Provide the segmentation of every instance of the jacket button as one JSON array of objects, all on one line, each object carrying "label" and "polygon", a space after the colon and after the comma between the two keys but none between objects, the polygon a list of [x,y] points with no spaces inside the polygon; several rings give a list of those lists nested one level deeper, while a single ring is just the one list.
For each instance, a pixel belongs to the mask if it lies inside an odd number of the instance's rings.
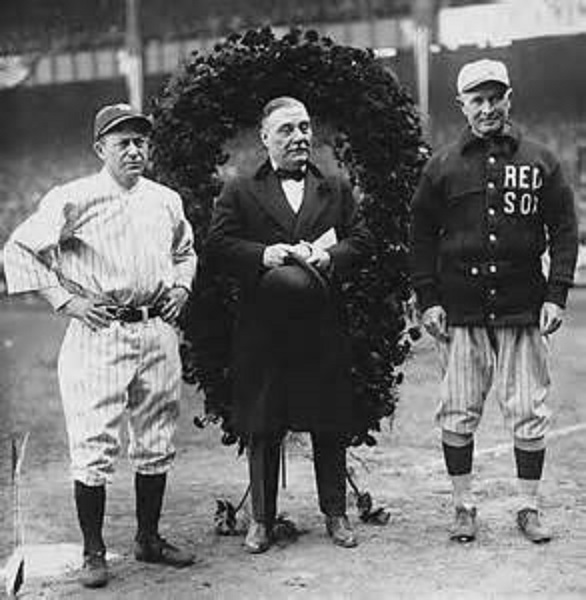
[{"label": "jacket button", "polygon": [[495,188],[495,183],[491,181],[489,181],[487,185],[488,189],[490,190],[494,190]]},{"label": "jacket button", "polygon": [[493,207],[489,207],[488,209],[488,213],[490,216],[494,216],[496,215],[496,211]]},{"label": "jacket button", "polygon": [[488,317],[490,321],[494,321],[496,319],[496,315],[494,313],[490,313],[488,316]]},{"label": "jacket button", "polygon": [[476,267],[472,267],[470,270],[471,275],[476,276],[479,274],[479,269]]},{"label": "jacket button", "polygon": [[488,237],[489,237],[489,241],[492,243],[496,243],[497,240],[497,236],[496,235],[491,233]]},{"label": "jacket button", "polygon": [[497,266],[493,264],[492,263],[489,267],[489,272],[493,274],[495,274],[497,271]]},{"label": "jacket button", "polygon": [[492,155],[488,157],[488,160],[489,164],[494,165],[496,162],[496,158]]}]

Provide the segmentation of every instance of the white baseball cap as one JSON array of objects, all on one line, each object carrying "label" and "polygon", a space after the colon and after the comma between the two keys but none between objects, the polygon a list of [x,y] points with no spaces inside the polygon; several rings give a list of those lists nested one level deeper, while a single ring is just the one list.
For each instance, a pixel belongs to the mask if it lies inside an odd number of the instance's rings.
[{"label": "white baseball cap", "polygon": [[458,75],[457,82],[457,86],[458,94],[469,91],[483,83],[490,81],[498,82],[510,88],[510,82],[508,72],[504,63],[498,61],[487,59],[482,59],[465,64],[461,69]]}]

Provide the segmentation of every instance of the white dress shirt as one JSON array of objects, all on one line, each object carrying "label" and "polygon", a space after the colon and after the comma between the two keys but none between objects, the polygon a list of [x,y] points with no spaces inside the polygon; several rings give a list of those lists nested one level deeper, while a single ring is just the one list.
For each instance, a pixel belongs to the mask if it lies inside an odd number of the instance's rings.
[{"label": "white dress shirt", "polygon": [[299,211],[303,200],[304,190],[304,180],[298,181],[294,179],[285,179],[280,181],[285,196],[293,211],[297,214]]},{"label": "white dress shirt", "polygon": [[[305,179],[298,180],[292,179],[280,179],[281,187],[288,202],[295,214],[299,212],[303,200]],[[273,170],[277,171],[278,169],[277,165],[271,160]]]}]

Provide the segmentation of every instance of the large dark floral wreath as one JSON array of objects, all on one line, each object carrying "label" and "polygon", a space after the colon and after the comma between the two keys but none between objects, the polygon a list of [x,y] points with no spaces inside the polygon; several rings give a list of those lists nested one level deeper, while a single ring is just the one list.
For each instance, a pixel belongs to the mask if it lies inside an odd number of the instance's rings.
[{"label": "large dark floral wreath", "polygon": [[[320,126],[322,144],[331,148],[332,162],[347,173],[360,198],[366,221],[376,239],[377,251],[374,258],[344,290],[349,329],[353,342],[353,389],[359,410],[358,426],[351,444],[375,444],[371,431],[379,431],[381,418],[393,415],[402,378],[399,367],[405,360],[416,332],[405,317],[410,291],[407,269],[408,204],[426,154],[414,102],[392,74],[369,51],[339,45],[313,31],[293,30],[278,40],[268,27],[231,36],[206,55],[195,53],[176,71],[155,102],[153,170],[156,177],[179,191],[196,234],[196,246],[199,251],[208,228],[213,204],[231,157],[231,141],[255,128],[262,106],[271,98],[282,95],[294,96],[304,102]],[[234,301],[238,291],[232,283],[207,271],[204,255],[190,312],[184,324],[186,340],[192,342],[183,347],[184,378],[200,385],[205,394],[206,413],[222,420],[225,444],[237,440],[230,427],[231,406],[229,356]]]}]

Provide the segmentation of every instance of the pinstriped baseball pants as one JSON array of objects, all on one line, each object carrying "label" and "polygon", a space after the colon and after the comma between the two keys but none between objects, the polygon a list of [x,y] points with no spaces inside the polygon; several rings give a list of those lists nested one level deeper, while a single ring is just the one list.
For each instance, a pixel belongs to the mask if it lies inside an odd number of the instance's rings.
[{"label": "pinstriped baseball pants", "polygon": [[528,440],[543,437],[549,426],[550,412],[545,403],[550,385],[547,342],[536,327],[449,327],[450,342],[438,344],[441,370],[442,374],[436,420],[441,429],[461,434],[474,433],[481,419],[485,401],[490,392],[496,398],[508,428],[512,430],[515,439]]},{"label": "pinstriped baseball pants", "polygon": [[72,320],[65,334],[58,362],[58,374],[69,442],[73,478],[87,485],[100,485],[111,480],[114,469],[114,460],[119,453],[121,428],[125,412],[128,418],[128,454],[135,470],[143,474],[157,474],[166,472],[171,465],[175,452],[172,440],[179,411],[181,372],[177,334],[173,327],[158,318],[132,324],[115,322],[109,327],[95,332],[77,320]]}]

